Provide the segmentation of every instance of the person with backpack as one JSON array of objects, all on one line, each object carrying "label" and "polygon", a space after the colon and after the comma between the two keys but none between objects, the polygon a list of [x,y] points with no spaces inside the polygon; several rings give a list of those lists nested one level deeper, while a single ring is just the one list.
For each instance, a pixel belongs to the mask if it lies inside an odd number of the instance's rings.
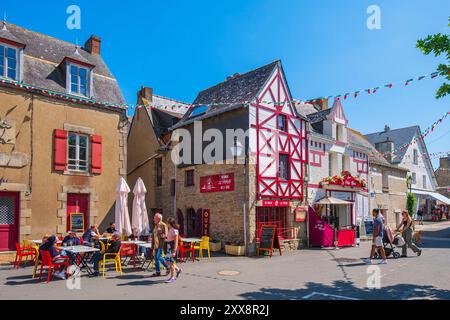
[{"label": "person with backpack", "polygon": [[405,243],[402,248],[402,257],[407,257],[407,247],[408,247],[419,256],[421,255],[422,251],[422,249],[421,249],[415,245],[412,241],[413,229],[413,220],[407,211],[403,211],[402,214],[402,220],[400,224],[397,228],[396,231],[401,232],[403,237],[405,241]]}]

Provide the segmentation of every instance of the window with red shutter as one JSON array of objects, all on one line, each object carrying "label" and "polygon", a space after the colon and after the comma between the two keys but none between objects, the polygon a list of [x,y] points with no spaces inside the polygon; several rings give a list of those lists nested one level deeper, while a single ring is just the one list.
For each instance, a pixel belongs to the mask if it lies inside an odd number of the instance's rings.
[{"label": "window with red shutter", "polygon": [[102,137],[98,135],[92,135],[91,138],[91,147],[92,151],[91,166],[92,173],[97,174],[101,174],[102,172]]},{"label": "window with red shutter", "polygon": [[54,170],[62,171],[66,170],[67,166],[67,139],[68,135],[67,131],[58,129],[54,129]]}]

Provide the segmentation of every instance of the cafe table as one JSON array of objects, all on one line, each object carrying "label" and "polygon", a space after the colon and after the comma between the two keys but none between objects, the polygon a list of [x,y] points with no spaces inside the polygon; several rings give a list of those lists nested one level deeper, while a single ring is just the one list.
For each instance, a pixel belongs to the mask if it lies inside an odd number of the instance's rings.
[{"label": "cafe table", "polygon": [[[139,243],[137,243],[137,246],[141,247],[146,249],[146,253],[143,261],[140,268],[146,270],[151,266],[153,258],[152,251],[152,249],[153,247],[151,242],[147,242],[139,241]],[[148,264],[146,268],[145,265],[147,263],[148,261]]]},{"label": "cafe table", "polygon": [[203,240],[199,238],[181,238],[182,241],[186,243],[195,243],[200,242]]},{"label": "cafe table", "polygon": [[89,253],[93,253],[101,251],[97,248],[82,245],[78,245],[76,246],[68,246],[64,247],[64,246],[58,248],[72,254],[68,256],[71,258],[71,263],[77,265],[80,269],[85,269],[88,274],[91,275],[95,272],[89,267],[88,262],[88,258],[90,257]]},{"label": "cafe table", "polygon": [[[43,239],[38,239],[40,240],[28,240],[32,243],[34,243],[38,245],[41,245],[43,241],[41,240]],[[57,244],[61,244],[62,242],[61,240],[57,240]]]}]

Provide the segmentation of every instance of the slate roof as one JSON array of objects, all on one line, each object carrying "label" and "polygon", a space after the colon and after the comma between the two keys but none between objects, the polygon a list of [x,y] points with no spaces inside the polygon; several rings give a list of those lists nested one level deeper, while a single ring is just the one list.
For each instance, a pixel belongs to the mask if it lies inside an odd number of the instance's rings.
[{"label": "slate roof", "polygon": [[402,160],[407,150],[401,151],[399,148],[411,142],[414,137],[420,133],[420,127],[417,125],[409,127],[396,129],[391,129],[387,131],[383,131],[369,134],[366,134],[365,136],[369,142],[375,145],[380,142],[385,142],[389,138],[394,144],[394,148],[397,152],[395,153],[396,157],[395,156],[391,163],[400,163]]},{"label": "slate roof", "polygon": [[[76,57],[74,44],[68,43],[46,35],[40,34],[13,24],[6,23],[7,31],[1,30],[0,37],[12,40],[24,44],[23,79],[24,83],[62,93],[66,93],[65,83],[65,75],[62,68],[58,67],[65,57]],[[78,51],[83,61],[95,66],[93,70],[93,99],[106,102],[117,103],[124,103],[125,101],[117,82],[100,55],[91,54],[84,48],[79,48]]]},{"label": "slate roof", "polygon": [[[170,127],[176,124],[183,116],[187,109],[188,108],[179,108],[175,107],[168,110],[164,109],[152,108],[145,108],[151,120],[153,129],[157,138],[161,138],[164,134],[168,132]],[[188,107],[189,104],[169,98],[153,94],[152,99],[152,105],[156,107],[163,107],[175,105],[179,105]]]},{"label": "slate roof", "polygon": [[237,75],[231,79],[222,82],[200,92],[193,103],[195,105],[221,103],[216,105],[209,106],[205,113],[200,116],[193,118],[189,118],[193,110],[189,110],[176,126],[170,129],[175,129],[179,127],[187,125],[197,120],[201,120],[243,107],[243,102],[254,100],[268,81],[273,72],[276,67],[281,66],[281,62],[278,60],[243,74]]}]

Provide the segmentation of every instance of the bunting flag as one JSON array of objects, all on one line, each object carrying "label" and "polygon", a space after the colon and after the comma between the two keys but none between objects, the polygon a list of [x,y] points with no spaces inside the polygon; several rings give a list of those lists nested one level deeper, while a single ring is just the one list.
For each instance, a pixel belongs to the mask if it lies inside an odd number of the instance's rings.
[{"label": "bunting flag", "polygon": [[[388,83],[384,85],[375,87],[357,90],[343,94],[345,101],[351,94],[355,99],[359,96],[361,92],[365,92],[368,94],[373,94],[377,92],[381,88],[386,88],[390,89],[395,85],[392,83]],[[408,79],[408,80],[398,83],[396,84],[404,84],[404,86],[408,86],[412,83],[417,80],[418,81],[428,78],[433,79],[440,75],[438,71],[432,73]],[[303,101],[306,102],[313,102],[317,100],[317,98],[315,99],[310,99]],[[338,94],[340,95],[330,96],[328,97],[335,98],[342,96],[342,94]]]},{"label": "bunting flag", "polygon": [[[431,126],[424,130],[421,134],[417,136],[409,143],[401,146],[397,149],[393,151],[389,152],[380,152],[381,156],[395,155],[400,153],[406,150],[410,146],[417,143],[419,140],[423,140],[426,137],[431,133],[433,132],[437,125],[441,124],[450,114],[450,111],[448,111],[431,125]],[[375,153],[371,152],[368,154],[371,156],[375,156]]]},{"label": "bunting flag", "polygon": [[[70,102],[79,103],[90,105],[102,106],[112,108],[117,108],[129,110],[147,108],[151,108],[171,110],[186,110],[193,107],[205,105],[208,106],[213,106],[228,105],[229,103],[218,102],[207,104],[178,104],[164,105],[138,104],[133,105],[127,104],[120,104],[101,101],[91,98],[86,98],[72,95],[65,93],[53,91],[6,78],[0,76],[0,85],[5,86],[12,86],[26,91],[32,93],[36,93],[65,100]],[[382,88],[393,88],[393,83],[389,83],[382,86],[358,90],[337,95],[324,96],[313,99],[276,102],[270,101],[260,101],[260,103],[271,104],[293,103],[302,102],[312,103],[316,102],[320,103],[327,99],[339,99],[343,96],[345,101],[351,94],[356,99],[362,91],[368,94],[373,94],[377,92]],[[409,79],[404,82],[405,86],[407,86],[415,80],[422,80],[429,77],[429,78],[433,79],[439,76],[439,72],[436,71],[428,75],[424,75],[414,78]],[[243,106],[248,106],[250,102],[242,101]]]}]

